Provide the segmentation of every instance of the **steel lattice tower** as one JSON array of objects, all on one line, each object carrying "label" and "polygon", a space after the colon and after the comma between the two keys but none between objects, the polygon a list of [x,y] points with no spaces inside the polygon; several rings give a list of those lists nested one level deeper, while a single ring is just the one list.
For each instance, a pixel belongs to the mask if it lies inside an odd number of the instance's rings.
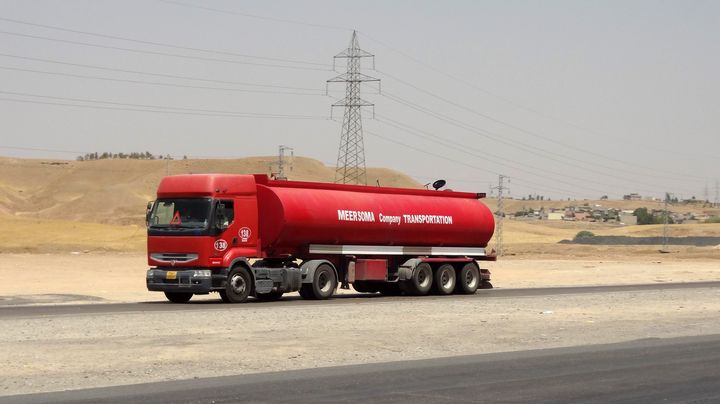
[{"label": "steel lattice tower", "polygon": [[509,190],[504,184],[505,179],[510,183],[510,179],[506,176],[501,174],[498,180],[498,186],[490,189],[497,189],[498,193],[497,204],[497,209],[495,214],[497,219],[496,222],[496,256],[502,256],[504,252],[503,237],[503,224],[505,215],[504,210],[504,192]]},{"label": "steel lattice tower", "polygon": [[360,98],[361,82],[378,81],[380,80],[360,73],[360,58],[370,57],[374,59],[374,55],[360,49],[356,33],[354,30],[348,48],[344,50],[334,57],[334,62],[339,58],[347,58],[347,66],[346,73],[342,74],[327,81],[327,83],[338,82],[346,83],[346,97],[334,103],[331,108],[338,107],[345,107],[336,170],[335,183],[367,185],[364,146],[362,127],[361,108],[365,106],[373,106],[375,105]]}]

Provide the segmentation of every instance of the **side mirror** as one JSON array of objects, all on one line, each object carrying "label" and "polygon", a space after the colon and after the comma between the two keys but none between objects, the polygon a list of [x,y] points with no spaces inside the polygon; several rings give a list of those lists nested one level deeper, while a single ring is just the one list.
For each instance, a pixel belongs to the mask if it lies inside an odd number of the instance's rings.
[{"label": "side mirror", "polygon": [[150,222],[150,216],[154,205],[154,201],[150,201],[147,203],[146,210],[146,226],[149,226]]}]

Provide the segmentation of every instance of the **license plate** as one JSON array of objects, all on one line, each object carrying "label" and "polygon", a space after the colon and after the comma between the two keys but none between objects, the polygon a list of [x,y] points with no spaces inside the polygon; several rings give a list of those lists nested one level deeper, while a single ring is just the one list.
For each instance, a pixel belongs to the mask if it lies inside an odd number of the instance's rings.
[{"label": "license plate", "polygon": [[167,271],[166,274],[166,279],[169,280],[173,280],[177,279],[177,271]]}]

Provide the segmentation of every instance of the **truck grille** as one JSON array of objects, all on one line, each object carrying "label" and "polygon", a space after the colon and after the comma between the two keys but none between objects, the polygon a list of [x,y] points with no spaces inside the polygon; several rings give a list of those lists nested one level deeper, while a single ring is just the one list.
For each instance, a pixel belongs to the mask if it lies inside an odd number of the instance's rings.
[{"label": "truck grille", "polygon": [[192,253],[151,253],[150,256],[155,261],[163,263],[188,263],[194,261],[198,259],[198,254]]}]

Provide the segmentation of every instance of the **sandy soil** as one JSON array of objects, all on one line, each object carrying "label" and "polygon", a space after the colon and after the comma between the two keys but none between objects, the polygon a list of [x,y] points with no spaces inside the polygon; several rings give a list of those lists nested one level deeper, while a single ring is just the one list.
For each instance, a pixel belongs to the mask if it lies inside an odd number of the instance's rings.
[{"label": "sandy soil", "polygon": [[[38,303],[71,303],[122,302],[164,300],[162,293],[148,292],[145,288],[145,273],[147,266],[145,255],[136,253],[67,253],[63,254],[0,254],[0,279],[10,279],[14,281],[0,283],[0,305]],[[661,282],[684,282],[720,280],[720,261],[711,259],[679,260],[671,254],[656,254],[649,259],[640,255],[621,259],[525,259],[514,257],[507,257],[496,262],[486,262],[481,265],[491,269],[494,287],[507,288],[650,283]],[[193,299],[219,299],[215,293],[207,296],[197,296]]]}]

